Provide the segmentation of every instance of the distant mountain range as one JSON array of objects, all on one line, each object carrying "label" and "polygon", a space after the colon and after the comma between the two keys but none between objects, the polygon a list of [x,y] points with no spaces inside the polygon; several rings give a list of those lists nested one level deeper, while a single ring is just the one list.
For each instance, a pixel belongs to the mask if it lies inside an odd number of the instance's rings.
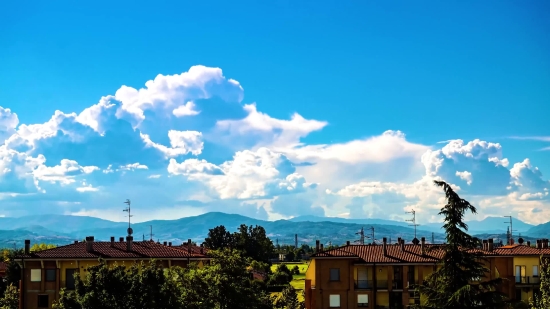
[{"label": "distant mountain range", "polygon": [[[269,221],[259,220],[239,215],[216,212],[212,212],[201,215],[173,220],[156,220],[133,224],[134,239],[150,239],[150,226],[152,226],[155,240],[171,241],[177,244],[191,239],[198,242],[202,242],[210,229],[222,224],[230,231],[235,231],[240,224],[263,226],[274,243],[285,244],[294,244],[294,235],[297,234],[299,243],[313,244],[317,238],[324,244],[340,245],[348,241],[360,240],[358,233],[363,227],[366,237],[365,242],[371,242],[372,228],[374,228],[374,236],[377,241],[385,237],[394,242],[399,236],[409,241],[414,238],[415,230],[406,222],[378,219],[348,219],[329,217],[303,216],[287,220]],[[22,247],[24,239],[31,239],[32,243],[48,243],[60,245],[68,244],[75,240],[81,240],[88,236],[94,236],[98,240],[107,240],[112,236],[117,238],[126,235],[127,223],[110,221],[92,217],[61,215],[43,215],[14,218],[0,218],[0,247]],[[471,234],[482,234],[484,238],[489,237],[505,239],[506,225],[506,218],[490,217],[480,221],[467,222]],[[550,236],[550,223],[533,226],[518,220],[513,220],[515,235],[519,233],[528,240]],[[425,237],[429,243],[434,237],[435,243],[445,240],[440,224],[426,224],[418,227],[416,233],[418,238]]]}]

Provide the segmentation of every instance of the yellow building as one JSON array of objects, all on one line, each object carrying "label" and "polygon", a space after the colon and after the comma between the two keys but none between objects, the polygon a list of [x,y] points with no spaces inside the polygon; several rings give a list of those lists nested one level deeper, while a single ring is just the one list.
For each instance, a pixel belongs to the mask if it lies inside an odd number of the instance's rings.
[{"label": "yellow building", "polygon": [[548,239],[537,240],[535,248],[528,241],[525,245],[521,239],[520,239],[518,244],[508,245],[500,247],[494,250],[501,256],[506,256],[512,259],[512,268],[509,280],[514,282],[515,287],[514,296],[515,299],[527,302],[530,299],[534,299],[534,295],[540,292],[540,260],[541,256],[550,256],[550,251],[548,243]]},{"label": "yellow building", "polygon": [[[405,240],[399,239],[397,244],[388,244],[384,237],[382,245],[350,245],[323,251],[318,242],[316,247],[317,253],[313,255],[306,274],[305,291],[307,309],[336,308],[404,309],[410,305],[420,302],[419,296],[409,287],[414,284],[419,284],[436,269],[436,265],[443,255],[443,250],[437,250],[438,245],[426,244],[424,238],[420,241],[414,240],[412,244],[405,244]],[[484,242],[483,252],[487,259],[487,268],[491,270],[486,279],[511,276],[511,258],[498,255],[491,240]],[[511,296],[514,290],[512,282],[505,282],[501,287],[501,292]],[[428,250],[435,245],[436,250]]]},{"label": "yellow building", "polygon": [[201,263],[208,260],[204,248],[191,245],[191,241],[181,246],[174,246],[170,243],[157,243],[153,241],[142,241],[134,242],[132,236],[127,236],[125,241],[122,236],[117,243],[112,236],[110,241],[95,241],[92,235],[83,242],[76,241],[72,244],[37,252],[30,252],[30,240],[25,240],[25,254],[15,259],[22,266],[22,279],[20,283],[20,309],[51,308],[54,301],[59,299],[59,293],[62,288],[70,290],[75,288],[74,273],[85,275],[87,267],[98,265],[100,257],[108,264],[131,265],[137,262],[155,259],[164,267],[179,266],[184,267],[191,262]]}]

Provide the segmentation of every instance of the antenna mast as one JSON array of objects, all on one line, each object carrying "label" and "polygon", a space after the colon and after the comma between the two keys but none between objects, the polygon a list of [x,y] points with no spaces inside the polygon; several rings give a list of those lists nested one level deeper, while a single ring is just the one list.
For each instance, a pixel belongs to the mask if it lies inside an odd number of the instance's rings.
[{"label": "antenna mast", "polygon": [[375,244],[375,240],[374,227],[370,226],[372,227],[368,229],[372,232],[371,233],[372,244]]},{"label": "antenna mast", "polygon": [[134,215],[131,215],[131,203],[129,199],[127,199],[124,203],[128,205],[128,207],[122,210],[125,212],[128,212],[128,225],[128,236],[131,236],[133,233],[133,231],[131,227],[131,217]]},{"label": "antenna mast", "polygon": [[419,224],[416,224],[416,213],[414,209],[413,209],[409,212],[405,212],[412,214],[413,218],[409,220],[404,220],[413,223],[408,225],[414,227],[414,237],[416,240],[417,236],[417,226],[419,226]]},{"label": "antenna mast", "polygon": [[152,228],[153,228],[152,225],[149,225],[150,229],[150,235],[149,233],[150,237],[150,241],[153,241],[153,236],[154,236]]},{"label": "antenna mast", "polygon": [[508,239],[508,244],[512,244],[511,242],[513,238],[513,231],[512,216],[504,216],[505,218],[509,218],[509,222],[503,222],[509,224],[509,233],[507,233]]}]

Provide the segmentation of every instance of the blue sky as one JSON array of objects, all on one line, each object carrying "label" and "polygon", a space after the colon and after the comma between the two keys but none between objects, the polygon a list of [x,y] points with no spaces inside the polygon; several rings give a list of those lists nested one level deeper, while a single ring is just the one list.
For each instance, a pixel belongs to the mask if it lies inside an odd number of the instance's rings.
[{"label": "blue sky", "polygon": [[133,199],[137,220],[181,217],[215,210],[273,219],[309,214],[349,217],[374,217],[401,220],[405,210],[416,209],[421,221],[434,221],[442,196],[429,182],[437,177],[447,180],[480,208],[479,220],[484,216],[510,214],[536,224],[550,214],[549,190],[550,154],[550,39],[550,4],[546,1],[429,1],[422,4],[408,1],[309,1],[171,2],[156,3],[135,1],[97,2],[78,6],[70,1],[6,3],[0,11],[0,127],[0,215],[9,216],[43,213],[90,215],[123,221],[122,200]]}]

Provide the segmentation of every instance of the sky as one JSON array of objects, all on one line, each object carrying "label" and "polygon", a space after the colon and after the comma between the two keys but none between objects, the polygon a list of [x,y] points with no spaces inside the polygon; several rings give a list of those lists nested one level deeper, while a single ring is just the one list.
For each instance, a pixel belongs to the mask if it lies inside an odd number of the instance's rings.
[{"label": "sky", "polygon": [[433,185],[433,180],[447,181],[479,210],[471,219],[509,215],[535,225],[550,219],[550,19],[550,2],[544,1],[280,1],[96,1],[78,4],[73,1],[3,2],[0,14],[0,216],[12,217],[46,214],[86,215],[124,222],[124,200],[132,200],[133,222],[193,216],[212,211],[236,213],[268,221],[306,215],[405,220],[414,208],[418,222],[436,222],[445,198],[441,190]]}]

